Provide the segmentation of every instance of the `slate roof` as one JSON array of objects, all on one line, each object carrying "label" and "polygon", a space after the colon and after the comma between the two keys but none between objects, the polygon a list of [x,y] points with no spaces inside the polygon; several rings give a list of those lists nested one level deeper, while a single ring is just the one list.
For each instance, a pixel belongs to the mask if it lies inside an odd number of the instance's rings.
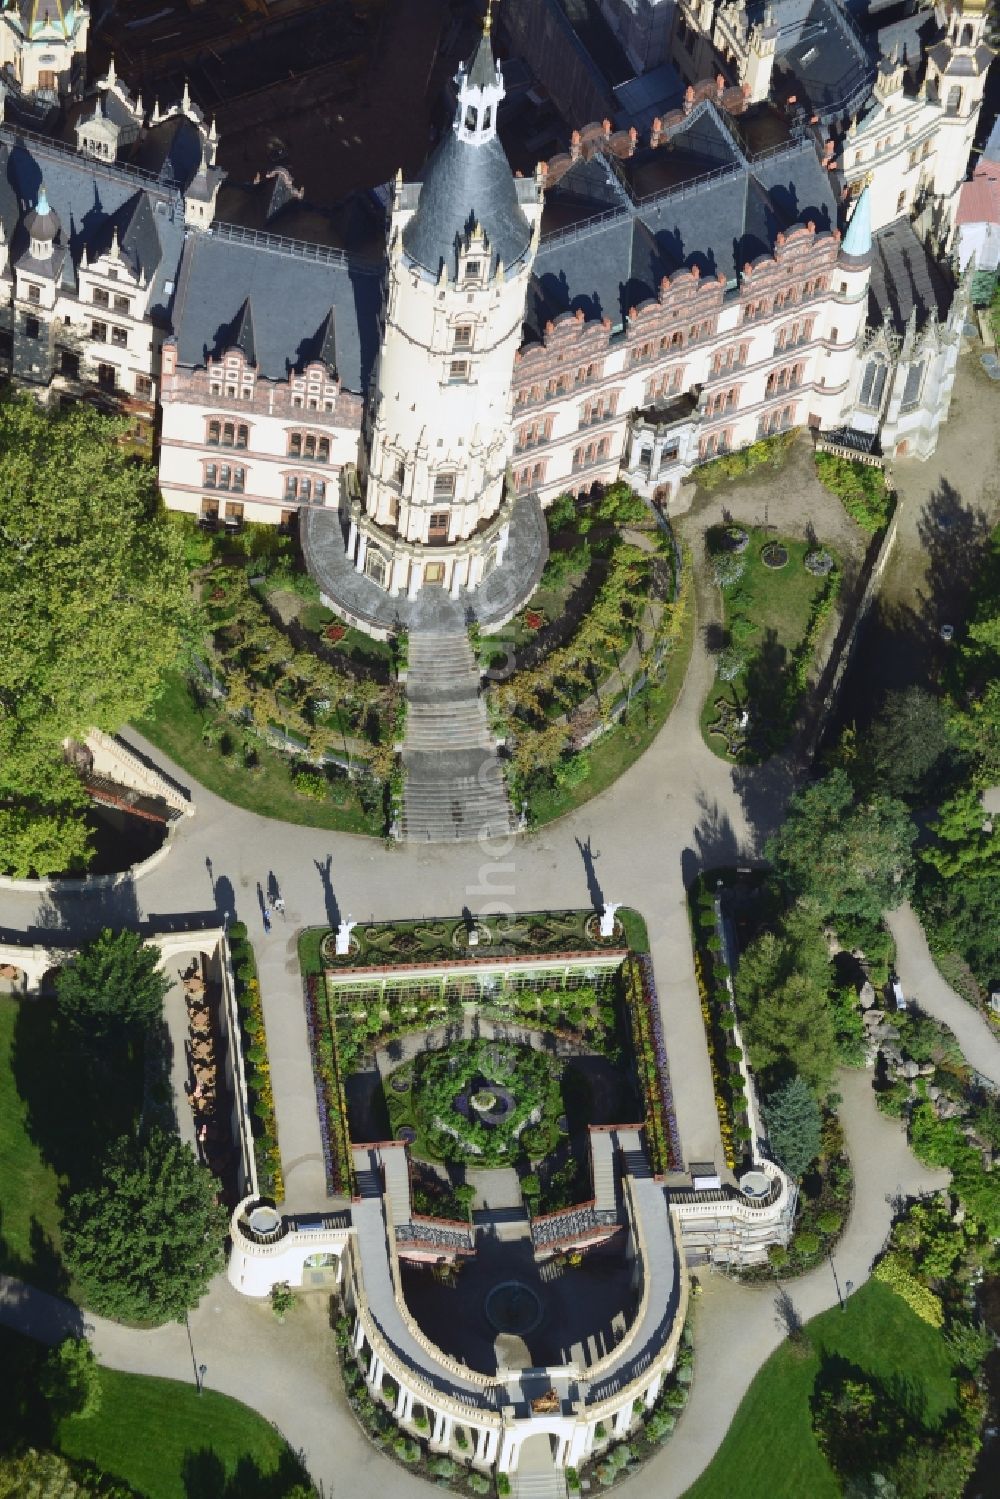
[{"label": "slate roof", "polygon": [[177,275],[184,235],[183,207],[176,195],[134,173],[6,128],[0,130],[0,214],[15,261],[28,244],[24,216],[35,204],[43,180],[48,200],[61,225],[60,243],[69,248],[69,267],[64,267],[63,281],[75,280],[75,268],[85,256],[92,259],[110,244],[115,226],[124,252],[152,283],[150,311],[155,320],[165,321]]},{"label": "slate roof", "polygon": [[71,19],[74,6],[73,0],[19,0],[19,13],[25,35],[32,36],[52,26],[68,35],[71,29]]},{"label": "slate roof", "polygon": [[899,218],[873,235],[873,253],[869,295],[869,321],[877,326],[885,317],[898,333],[904,330],[911,313],[915,310],[918,329],[924,326],[932,315],[944,320],[951,301],[951,288],[940,267],[922,243],[908,218]]},{"label": "slate roof", "polygon": [[[677,269],[697,265],[703,274],[722,274],[733,284],[745,263],[773,250],[776,234],[810,218],[821,231],[836,226],[836,206],[830,183],[809,140],[798,143],[751,163],[722,125],[704,119],[715,107],[706,100],[672,134],[669,148],[660,148],[665,163],[687,160],[695,166],[708,166],[713,175],[700,173],[637,202],[613,164],[600,157],[574,164],[547,195],[542,232],[526,309],[526,325],[535,333],[562,311],[582,309],[588,318],[605,316],[619,326],[630,307],[656,295],[660,280]],[[641,163],[636,167],[633,160],[633,180],[648,180]],[[711,155],[703,148],[711,141]]]},{"label": "slate roof", "polygon": [[346,390],[365,392],[378,346],[378,318],[381,302],[381,276],[368,267],[322,251],[309,254],[263,235],[252,236],[246,243],[217,230],[212,235],[192,234],[186,242],[173,316],[180,365],[198,368],[233,344],[233,327],[245,303],[252,305],[253,341],[258,370],[267,378],[280,380],[318,356],[329,360],[331,330],[335,366]]},{"label": "slate roof", "polygon": [[436,278],[443,262],[454,277],[457,264],[456,246],[477,221],[485,231],[492,250],[492,267],[501,258],[508,269],[520,260],[529,246],[531,234],[527,219],[519,206],[515,181],[501,143],[496,136],[480,143],[462,140],[450,129],[431,157],[423,175],[416,212],[403,231],[403,245],[410,257]]},{"label": "slate roof", "polygon": [[[770,0],[774,23],[778,30],[776,46],[776,68],[788,71],[806,96],[813,111],[825,118],[832,118],[850,109],[856,109],[874,81],[874,60],[852,20],[838,0]],[[750,22],[764,22],[766,0],[757,0],[748,7]]]},{"label": "slate roof", "polygon": [[483,88],[494,86],[498,81],[498,70],[493,54],[489,34],[484,30],[469,66],[467,76],[468,82],[472,87]]}]

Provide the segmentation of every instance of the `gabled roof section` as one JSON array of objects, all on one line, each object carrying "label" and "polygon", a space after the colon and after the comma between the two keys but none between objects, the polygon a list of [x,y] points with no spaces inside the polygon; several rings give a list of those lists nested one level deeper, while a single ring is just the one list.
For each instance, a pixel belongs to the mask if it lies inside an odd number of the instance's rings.
[{"label": "gabled roof section", "polygon": [[41,34],[48,30],[57,30],[68,36],[72,35],[73,24],[74,0],[19,0],[19,13],[24,34],[29,37]]},{"label": "gabled roof section", "polygon": [[378,348],[378,322],[381,305],[381,273],[315,246],[296,248],[258,234],[249,242],[229,236],[217,225],[212,235],[192,234],[186,242],[173,315],[180,365],[196,369],[233,343],[233,329],[245,304],[251,302],[255,361],[259,376],[280,381],[318,356],[319,330],[334,340],[336,371],[344,389],[360,394],[366,391]]},{"label": "gabled roof section", "polygon": [[633,198],[624,167],[600,155],[572,164],[546,196],[541,235],[526,312],[528,329],[537,331],[561,312],[583,310],[585,317],[608,317],[613,325],[622,325],[630,307],[656,295],[662,277],[682,268],[697,268],[702,275],[722,276],[733,286],[746,263],[773,251],[778,233],[810,220],[822,231],[836,227],[836,204],[828,175],[822,169],[811,141],[794,142],[757,160],[748,159],[723,123],[711,118],[715,107],[707,100],[671,132],[668,145],[635,158],[631,181],[642,188],[654,180],[662,162],[663,190]]},{"label": "gabled roof section", "polygon": [[901,334],[914,314],[917,328],[921,328],[933,317],[943,321],[951,304],[952,290],[940,266],[921,241],[908,218],[899,218],[873,235],[873,252],[869,297],[869,321],[876,325],[886,321]]},{"label": "gabled roof section", "polygon": [[217,348],[219,355],[234,350],[242,351],[247,364],[255,367],[257,363],[252,311],[250,298],[246,297],[227,333],[220,338]]},{"label": "gabled roof section", "polygon": [[114,215],[110,216],[87,244],[87,259],[93,261],[108,253],[117,235],[120,254],[138,280],[146,284],[152,279],[162,258],[163,250],[156,224],[156,216],[146,193],[138,190]]}]

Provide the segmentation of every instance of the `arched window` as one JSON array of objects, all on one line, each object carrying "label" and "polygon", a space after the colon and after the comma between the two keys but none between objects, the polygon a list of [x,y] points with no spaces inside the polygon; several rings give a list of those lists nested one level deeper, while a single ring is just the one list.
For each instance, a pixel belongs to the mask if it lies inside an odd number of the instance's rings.
[{"label": "arched window", "polygon": [[477,110],[471,104],[467,108],[465,120],[465,128],[470,131],[476,131],[478,120]]},{"label": "arched window", "polygon": [[887,368],[883,359],[877,358],[868,361],[863,374],[859,396],[860,405],[869,409],[878,410],[881,406],[887,375]]},{"label": "arched window", "polygon": [[234,424],[230,422],[223,423],[222,434],[222,445],[229,447],[234,446],[235,440],[235,428]]},{"label": "arched window", "polygon": [[302,434],[298,432],[294,432],[289,435],[289,441],[288,452],[290,456],[300,457],[302,453]]},{"label": "arched window", "polygon": [[313,459],[316,455],[316,437],[312,434],[306,434],[304,438],[303,451],[303,456],[307,459]]},{"label": "arched window", "polygon": [[209,421],[207,441],[209,445],[218,446],[220,442],[220,424],[217,420]]}]

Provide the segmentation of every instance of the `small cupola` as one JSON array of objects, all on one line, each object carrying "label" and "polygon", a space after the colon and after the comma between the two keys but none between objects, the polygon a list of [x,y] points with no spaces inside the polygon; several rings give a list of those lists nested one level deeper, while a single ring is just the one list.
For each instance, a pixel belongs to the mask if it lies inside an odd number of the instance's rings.
[{"label": "small cupola", "polygon": [[41,263],[46,263],[51,260],[55,241],[61,227],[59,218],[49,205],[44,184],[41,184],[35,208],[26,215],[25,227],[29,235],[30,245],[29,254],[32,259]]},{"label": "small cupola", "polygon": [[468,65],[461,65],[455,79],[457,98],[454,131],[460,139],[470,144],[481,145],[495,138],[497,109],[505,93],[501,71],[494,58],[490,39],[491,15],[488,9],[481,39]]}]

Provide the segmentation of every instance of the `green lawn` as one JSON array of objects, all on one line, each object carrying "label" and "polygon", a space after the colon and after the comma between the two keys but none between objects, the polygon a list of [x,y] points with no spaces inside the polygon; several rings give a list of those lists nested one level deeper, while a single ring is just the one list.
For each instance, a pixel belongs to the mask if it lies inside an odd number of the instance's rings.
[{"label": "green lawn", "polygon": [[335,782],[330,790],[343,796],[342,804],[331,799],[321,802],[302,796],[294,789],[288,759],[259,742],[258,748],[260,769],[252,772],[228,762],[218,746],[205,744],[204,730],[217,719],[218,709],[197,706],[183,673],[168,673],[163,692],[150,714],[135,724],[141,733],[210,790],[234,804],[261,815],[301,825],[377,835],[383,830],[381,809],[372,817],[363,810],[353,785],[345,780]]},{"label": "green lawn", "polygon": [[887,1286],[871,1281],[848,1300],[846,1313],[835,1307],[806,1324],[807,1349],[802,1353],[786,1341],[765,1363],[749,1389],[716,1456],[698,1482],[688,1490],[685,1499],[807,1499],[837,1499],[841,1489],[812,1435],[809,1400],[823,1357],[838,1356],[885,1383],[900,1381],[914,1410],[923,1406],[923,1422],[932,1427],[957,1401],[950,1356],[941,1333],[920,1320]]},{"label": "green lawn", "polygon": [[63,1187],[74,1188],[90,1173],[110,1141],[133,1130],[142,1102],[143,1062],[140,1048],[129,1054],[106,1047],[89,1063],[76,1038],[68,1036],[51,999],[0,997],[0,1200],[3,1216],[0,1226],[0,1268],[45,1289],[63,1293],[70,1288],[60,1258],[60,1193]]},{"label": "green lawn", "polygon": [[609,787],[648,749],[665,723],[677,700],[687,671],[694,640],[696,623],[693,609],[688,609],[674,649],[669,657],[662,682],[647,687],[633,705],[627,721],[603,735],[585,754],[590,768],[587,778],[572,787],[546,786],[531,793],[531,812],[533,825],[541,825],[572,811]]},{"label": "green lawn", "polygon": [[148,1499],[280,1499],[304,1478],[297,1460],[280,1434],[253,1410],[208,1388],[199,1397],[195,1385],[101,1369],[102,1400],[99,1411],[90,1419],[67,1418],[52,1426],[46,1411],[33,1396],[34,1371],[45,1351],[24,1337],[0,1329],[0,1355],[11,1378],[14,1399],[5,1403],[2,1435],[8,1442],[12,1437],[55,1448],[69,1458],[90,1462],[106,1474],[126,1482]]},{"label": "green lawn", "polygon": [[[716,679],[701,710],[701,727],[708,746],[722,758],[733,760],[721,735],[709,733],[709,726],[719,718],[718,699],[751,711],[751,736],[744,759],[759,759],[781,747],[788,737],[800,695],[787,679],[794,653],[806,635],[812,612],[828,581],[814,576],[804,566],[804,556],[815,547],[809,542],[771,536],[760,529],[749,529],[750,541],[745,553],[746,570],[738,583],[722,592],[724,625],[728,640],[734,614],[749,620],[753,630],[741,647],[747,664],[732,682]],[[778,570],[765,567],[760,550],[769,541],[777,540],[788,551],[788,562]]]},{"label": "green lawn", "polygon": [[37,1003],[33,1000],[19,1000],[0,995],[0,1214],[0,1270],[32,1279],[36,1284],[42,1245],[55,1246],[59,1240],[58,1175],[42,1154],[38,1144],[29,1131],[29,1106],[19,1094],[12,1065],[15,1029],[22,1005]]}]

